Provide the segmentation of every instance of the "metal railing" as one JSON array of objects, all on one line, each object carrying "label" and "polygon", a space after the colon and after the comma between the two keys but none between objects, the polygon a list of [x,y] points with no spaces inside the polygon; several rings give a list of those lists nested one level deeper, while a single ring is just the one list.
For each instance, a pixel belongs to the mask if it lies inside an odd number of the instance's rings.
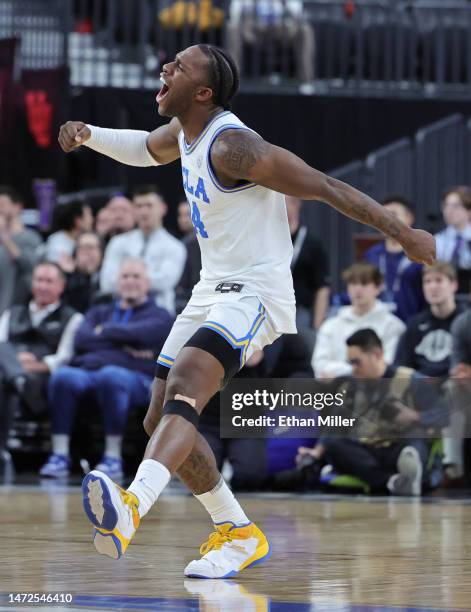
[{"label": "metal railing", "polygon": [[415,175],[416,195],[419,221],[424,221],[427,215],[434,215],[439,214],[441,196],[446,188],[455,185],[465,183],[469,176],[469,171],[466,167],[465,145],[466,133],[463,116],[456,114],[426,127],[418,131],[415,138],[416,171]]},{"label": "metal railing", "polygon": [[[391,195],[401,195],[409,198],[413,204],[417,227],[427,227],[441,218],[440,202],[445,189],[461,184],[471,184],[471,118],[466,123],[462,115],[456,114],[424,127],[417,132],[413,140],[402,139],[369,154],[365,161],[357,160],[345,166],[333,170],[327,173],[363,191],[380,201]],[[315,235],[319,235],[328,253],[333,290],[340,290],[339,280],[341,271],[355,259],[355,250],[352,236],[372,232],[369,228],[338,214],[329,207],[308,205],[303,210],[304,218]],[[322,233],[318,231],[319,226],[323,228]]]},{"label": "metal railing", "polygon": [[378,200],[382,200],[386,197],[394,193],[400,185],[401,194],[411,199],[414,199],[414,183],[413,179],[414,175],[412,146],[409,139],[404,138],[382,148],[370,154],[367,158],[365,164],[367,190],[370,195]]},{"label": "metal railing", "polygon": [[164,0],[74,0],[73,29],[69,35],[69,49],[71,76],[71,84],[155,89],[159,84],[159,74],[163,63],[173,58],[180,49],[202,42],[223,45],[223,29],[229,0],[210,1],[206,0],[171,2]]},{"label": "metal railing", "polygon": [[[242,0],[1,0],[0,5],[0,38],[21,37],[21,65],[27,68],[55,67],[69,62],[72,85],[86,85],[156,88],[160,66],[179,49],[201,42],[221,44],[238,53],[245,89],[271,89],[297,91],[301,81],[313,78],[312,87],[300,91],[343,94],[376,92],[394,95],[460,95],[471,98],[471,3],[464,0],[435,1],[431,0],[356,0],[355,4],[340,0],[253,0],[252,8],[241,12],[235,8]],[[262,11],[268,1],[283,7],[284,13]]]}]

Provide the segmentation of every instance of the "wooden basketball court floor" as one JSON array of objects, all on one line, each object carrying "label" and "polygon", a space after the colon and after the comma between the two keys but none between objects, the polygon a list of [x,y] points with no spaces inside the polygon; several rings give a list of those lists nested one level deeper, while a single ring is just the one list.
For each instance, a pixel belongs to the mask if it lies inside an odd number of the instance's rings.
[{"label": "wooden basketball court floor", "polygon": [[[411,610],[471,610],[471,504],[466,500],[421,500],[382,498],[271,495],[267,496],[240,496],[246,511],[269,535],[273,549],[272,559],[232,580],[184,580],[182,571],[210,532],[210,524],[204,509],[190,496],[169,494],[162,497],[144,520],[125,556],[119,562],[97,555],[91,541],[91,528],[82,510],[79,487],[64,487],[53,484],[50,488],[12,486],[0,487],[0,610],[119,610],[276,612],[325,611],[387,611],[399,608]],[[33,603],[9,603],[9,593],[72,594],[73,603],[42,607]]]}]

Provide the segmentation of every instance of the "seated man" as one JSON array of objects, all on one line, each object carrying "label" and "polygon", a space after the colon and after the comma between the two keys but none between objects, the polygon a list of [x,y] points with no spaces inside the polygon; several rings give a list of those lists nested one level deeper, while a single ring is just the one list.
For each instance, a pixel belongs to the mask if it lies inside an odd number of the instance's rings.
[{"label": "seated man", "polygon": [[156,296],[157,303],[171,312],[174,310],[175,287],[182,273],[186,256],[185,247],[163,227],[163,220],[167,212],[167,206],[156,187],[151,185],[144,185],[135,189],[133,197],[133,203],[137,228],[131,231],[120,234],[112,238],[106,248],[100,277],[100,288],[103,293],[111,293],[115,291],[119,267],[122,261],[130,257],[139,257],[145,261],[150,278],[150,287]]},{"label": "seated man", "polygon": [[[390,306],[393,313],[406,323],[409,317],[419,312],[425,306],[421,283],[421,273],[422,265],[413,262],[407,258],[401,245],[393,239],[387,237],[384,241],[371,247],[365,254],[365,260],[378,268],[383,276],[385,284],[379,298]],[[414,224],[414,216],[410,203],[404,198],[400,196],[391,196],[383,200],[383,206],[396,217],[410,227]]]},{"label": "seated man", "polygon": [[336,316],[326,320],[319,329],[313,355],[312,364],[316,378],[331,378],[351,374],[351,366],[347,360],[347,350],[346,339],[358,329],[371,328],[378,334],[384,346],[385,360],[389,365],[393,362],[398,341],[405,328],[405,323],[389,312],[388,306],[378,300],[378,296],[381,291],[383,279],[378,269],[367,263],[356,263],[343,272],[343,279],[347,286],[347,291],[351,301],[351,306],[341,307]]},{"label": "seated man", "polygon": [[448,427],[443,429],[443,446],[444,456],[443,461],[446,480],[445,485],[451,487],[465,485],[465,471],[464,438],[468,429],[470,420],[471,390],[471,308],[458,315],[451,326],[452,342],[450,377],[450,387],[452,399],[452,408]]},{"label": "seated man", "polygon": [[[421,495],[422,482],[430,446],[424,436],[425,429],[431,427],[439,431],[444,415],[430,400],[432,394],[425,387],[413,384],[413,370],[388,366],[385,360],[381,340],[372,329],[361,329],[347,339],[348,359],[352,366],[354,380],[358,381],[358,386],[353,385],[348,406],[348,416],[356,418],[355,427],[349,432],[351,436],[342,438],[326,437],[321,438],[314,449],[299,448],[298,462],[304,462],[303,456],[310,455],[317,461],[324,457],[338,472],[359,477],[369,485],[372,492],[389,492],[395,495]],[[372,381],[381,379],[389,379],[376,388]],[[418,393],[423,393],[425,401],[421,401]]]},{"label": "seated man", "polygon": [[101,265],[103,252],[101,240],[97,233],[91,232],[85,232],[78,237],[74,256],[70,261],[65,271],[67,275],[67,283],[64,295],[64,300],[70,305],[78,311],[83,313],[91,307],[95,298],[99,292],[99,270]]},{"label": "seated man", "polygon": [[[243,56],[244,44],[253,45],[258,44],[273,51],[278,46],[287,46],[293,49],[295,57],[297,78],[306,86],[311,85],[314,78],[314,70],[315,38],[313,28],[303,13],[303,3],[299,0],[290,0],[283,2],[279,0],[233,0],[230,4],[230,20],[227,26],[227,41],[228,49],[238,65],[243,66]],[[312,89],[304,87],[301,92],[312,93]]]},{"label": "seated man", "polygon": [[154,354],[160,350],[170,330],[173,320],[167,311],[157,306],[148,296],[150,281],[143,261],[136,259],[127,259],[120,267],[118,279],[118,299],[111,304],[96,306],[88,311],[75,339],[75,355],[69,367],[60,368],[51,378],[49,386],[49,401],[52,424],[52,453],[47,462],[40,470],[40,475],[47,477],[60,477],[68,475],[70,468],[69,443],[77,407],[81,398],[92,395],[103,415],[105,435],[105,448],[104,455],[97,468],[114,478],[122,477],[121,444],[128,413],[132,407],[148,405],[155,366]]},{"label": "seated man", "polygon": [[396,365],[409,367],[429,377],[448,377],[452,347],[451,325],[462,310],[456,305],[455,296],[457,288],[457,275],[455,270],[450,264],[443,262],[438,262],[430,266],[423,268],[422,281],[425,298],[429,306],[427,309],[411,318],[408,323],[407,328],[400,340],[395,360]]},{"label": "seated man", "polygon": [[470,218],[471,204],[471,189],[466,186],[457,186],[450,189],[444,194],[442,206],[443,218],[446,228],[435,235],[436,243],[436,254],[438,260],[447,261],[457,269],[459,284],[458,293],[470,294],[471,288],[471,222]]},{"label": "seated man", "polygon": [[60,301],[65,285],[64,274],[58,266],[51,262],[43,262],[35,266],[31,285],[32,299],[29,304],[15,305],[4,312],[0,319],[0,455],[6,450],[10,423],[15,403],[19,398],[25,402],[33,414],[37,414],[46,409],[46,387],[49,374],[70,360],[72,354],[74,334],[84,317]]},{"label": "seated man", "polygon": [[125,196],[120,194],[116,194],[97,212],[95,222],[95,230],[102,239],[105,245],[115,236],[132,230],[135,226],[134,209],[131,201]]},{"label": "seated man", "polygon": [[75,200],[59,206],[56,212],[56,221],[57,231],[50,235],[45,243],[39,246],[36,252],[38,258],[54,262],[62,266],[62,259],[67,263],[69,259],[73,254],[78,236],[85,231],[90,231],[93,226],[93,215],[90,207],[86,202],[79,200]]},{"label": "seated man", "polygon": [[35,231],[25,228],[21,220],[21,214],[23,206],[20,195],[10,187],[0,186],[0,314],[11,305],[17,303],[23,303],[27,301],[31,284],[31,276],[37,247],[41,244],[41,238]]}]

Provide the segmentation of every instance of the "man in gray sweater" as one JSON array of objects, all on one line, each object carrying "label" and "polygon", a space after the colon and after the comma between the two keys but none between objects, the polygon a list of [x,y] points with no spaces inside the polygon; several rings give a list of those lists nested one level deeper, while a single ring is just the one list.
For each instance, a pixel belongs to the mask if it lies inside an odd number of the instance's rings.
[{"label": "man in gray sweater", "polygon": [[40,236],[35,232],[25,227],[21,220],[21,213],[23,204],[20,195],[12,188],[0,185],[0,314],[11,305],[15,303],[23,303],[27,302],[30,288],[32,271],[35,259],[35,250],[41,242]]}]

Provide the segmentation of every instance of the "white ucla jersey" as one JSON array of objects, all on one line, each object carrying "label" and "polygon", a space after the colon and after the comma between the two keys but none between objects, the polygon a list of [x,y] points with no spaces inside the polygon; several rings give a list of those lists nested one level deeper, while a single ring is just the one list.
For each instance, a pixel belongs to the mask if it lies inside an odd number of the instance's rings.
[{"label": "white ucla jersey", "polygon": [[[211,120],[197,139],[188,146],[182,129],[179,136],[184,189],[190,208],[191,216],[201,251],[202,261],[201,280],[193,289],[192,303],[203,305],[230,296],[257,295],[265,307],[277,332],[295,333],[295,302],[291,269],[293,251],[286,210],[284,195],[253,183],[246,183],[234,188],[226,188],[219,183],[212,169],[209,154],[212,144],[219,134],[228,129],[249,129],[231,111],[222,111]],[[214,290],[221,283],[239,283],[243,285],[241,293],[223,294]]]}]

